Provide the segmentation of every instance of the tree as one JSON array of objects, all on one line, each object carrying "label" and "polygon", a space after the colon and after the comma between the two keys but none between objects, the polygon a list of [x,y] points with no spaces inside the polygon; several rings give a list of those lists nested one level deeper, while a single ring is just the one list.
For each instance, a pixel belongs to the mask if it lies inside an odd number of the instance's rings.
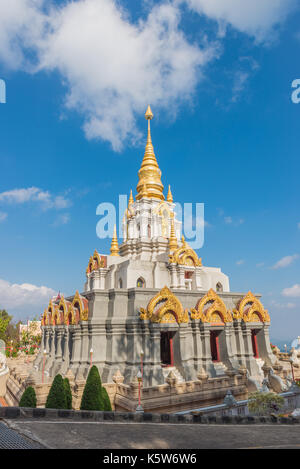
[{"label": "tree", "polygon": [[5,340],[3,341],[7,342],[7,333],[6,335],[7,328],[12,318],[13,317],[9,316],[6,310],[0,310],[0,339]]},{"label": "tree", "polygon": [[279,411],[283,407],[284,403],[284,398],[277,394],[270,392],[255,392],[249,396],[248,407],[250,412],[254,414],[261,415],[271,415],[269,414]]},{"label": "tree", "polygon": [[103,410],[104,405],[103,404],[101,388],[102,388],[101,380],[97,366],[92,366],[89,372],[84,389],[80,409],[83,410]]},{"label": "tree", "polygon": [[102,394],[102,399],[104,408],[102,409],[105,411],[112,411],[111,403],[107,392],[105,388],[105,387],[102,386],[101,390]]},{"label": "tree", "polygon": [[69,381],[68,378],[66,378],[63,380],[65,392],[66,398],[67,409],[72,409],[72,394]]},{"label": "tree", "polygon": [[36,408],[37,400],[35,391],[33,387],[30,386],[26,388],[20,400],[19,407],[25,407]]},{"label": "tree", "polygon": [[62,376],[59,374],[57,375],[56,375],[54,379],[48,395],[45,407],[47,408],[58,409],[67,409],[67,402],[65,388]]}]

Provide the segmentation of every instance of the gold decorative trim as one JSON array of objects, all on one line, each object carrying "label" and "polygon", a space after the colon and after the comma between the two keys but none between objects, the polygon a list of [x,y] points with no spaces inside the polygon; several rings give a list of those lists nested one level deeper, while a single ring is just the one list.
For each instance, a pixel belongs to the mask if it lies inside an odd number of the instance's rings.
[{"label": "gold decorative trim", "polygon": [[78,309],[79,313],[79,320],[83,321],[87,321],[88,319],[88,308],[85,308],[84,305],[82,298],[79,293],[80,292],[76,291],[72,302],[72,306],[74,309],[74,307]]},{"label": "gold decorative trim", "polygon": [[49,325],[49,320],[47,307],[44,311],[42,318],[42,325]]},{"label": "gold decorative trim", "polygon": [[[205,296],[202,297],[197,303],[196,308],[191,310],[191,319],[198,320],[202,322],[209,323],[213,323],[224,322],[222,323],[232,322],[232,316],[230,311],[226,307],[223,301],[216,293],[213,289],[210,289]],[[208,303],[213,303],[205,310],[204,308]]]},{"label": "gold decorative trim", "polygon": [[104,267],[104,262],[97,250],[95,249],[93,256],[90,256],[88,265],[86,269],[86,273],[88,274],[95,270],[97,270],[100,268]]},{"label": "gold decorative trim", "polygon": [[110,255],[113,256],[119,256],[119,249],[117,236],[116,225],[114,225],[114,229],[113,236],[111,244]]},{"label": "gold decorative trim", "polygon": [[[161,291],[150,300],[146,309],[140,307],[140,319],[145,320],[149,320],[155,323],[187,323],[189,320],[188,309],[184,310],[182,305],[178,298],[173,294],[169,288],[165,286]],[[162,303],[163,303],[158,309],[156,308]]]},{"label": "gold decorative trim", "polygon": [[61,323],[61,314],[60,310],[55,308],[55,311],[53,315],[52,316],[52,324],[53,326],[58,325],[62,324]]},{"label": "gold decorative trim", "polygon": [[194,250],[191,248],[185,240],[184,236],[182,236],[182,245],[169,255],[169,262],[174,264],[190,266],[198,267],[202,266],[202,259],[198,257]]},{"label": "gold decorative trim", "polygon": [[169,242],[169,247],[170,251],[172,251],[176,250],[178,246],[177,239],[175,232],[174,223],[174,219],[172,219],[171,222],[171,226]]},{"label": "gold decorative trim", "polygon": [[48,307],[48,311],[49,313],[53,313],[54,309],[52,299],[50,299]]},{"label": "gold decorative trim", "polygon": [[259,299],[255,297],[251,291],[250,291],[237,303],[237,307],[233,311],[233,319],[241,319],[245,322],[270,322],[270,317],[267,310],[265,310],[262,304]]},{"label": "gold decorative trim", "polygon": [[63,294],[58,305],[58,309],[63,312],[64,316],[67,310],[67,307]]},{"label": "gold decorative trim", "polygon": [[[75,325],[77,323],[74,309],[73,304],[70,304],[68,308],[67,312],[64,317],[64,324],[67,325]],[[71,321],[69,321],[70,313],[71,315]]]}]

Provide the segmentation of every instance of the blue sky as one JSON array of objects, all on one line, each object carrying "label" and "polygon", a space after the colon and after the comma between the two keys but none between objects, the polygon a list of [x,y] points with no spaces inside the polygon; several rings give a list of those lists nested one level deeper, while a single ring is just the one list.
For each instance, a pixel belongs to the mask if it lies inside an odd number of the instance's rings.
[{"label": "blue sky", "polygon": [[300,261],[299,164],[300,106],[291,102],[292,81],[300,77],[299,54],[300,50],[299,3],[292,1],[229,1],[225,9],[221,1],[193,0],[168,2],[92,0],[54,2],[46,8],[42,0],[16,1],[0,7],[0,78],[6,81],[8,102],[0,105],[1,144],[0,149],[0,305],[17,317],[26,318],[41,312],[52,292],[60,290],[67,295],[83,288],[86,264],[93,251],[108,252],[110,242],[96,237],[96,206],[102,202],[117,203],[119,194],[127,194],[137,186],[137,174],[143,155],[146,133],[145,110],[149,101],[155,117],[152,123],[152,137],[165,188],[171,183],[174,199],[179,202],[205,202],[205,246],[198,252],[206,266],[220,266],[229,277],[232,291],[261,293],[263,303],[271,315],[271,337],[288,341],[300,333]]}]

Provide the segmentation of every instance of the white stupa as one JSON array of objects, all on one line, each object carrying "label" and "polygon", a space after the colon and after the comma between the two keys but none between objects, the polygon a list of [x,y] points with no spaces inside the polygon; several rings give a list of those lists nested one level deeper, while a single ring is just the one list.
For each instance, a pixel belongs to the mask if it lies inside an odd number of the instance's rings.
[{"label": "white stupa", "polygon": [[299,336],[291,342],[291,348],[295,348],[296,350],[300,350],[300,336]]}]

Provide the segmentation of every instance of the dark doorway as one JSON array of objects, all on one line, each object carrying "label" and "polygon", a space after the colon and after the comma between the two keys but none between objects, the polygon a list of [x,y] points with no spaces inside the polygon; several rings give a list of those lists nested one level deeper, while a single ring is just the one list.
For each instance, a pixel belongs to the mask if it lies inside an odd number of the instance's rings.
[{"label": "dark doorway", "polygon": [[173,358],[173,333],[171,332],[161,332],[161,360],[162,366],[173,366],[174,363]]},{"label": "dark doorway", "polygon": [[257,335],[258,331],[256,330],[251,330],[252,346],[254,358],[259,358],[259,355],[257,341]]},{"label": "dark doorway", "polygon": [[221,361],[220,360],[219,345],[218,331],[211,331],[210,334],[210,339],[211,353],[212,361],[217,362]]}]

